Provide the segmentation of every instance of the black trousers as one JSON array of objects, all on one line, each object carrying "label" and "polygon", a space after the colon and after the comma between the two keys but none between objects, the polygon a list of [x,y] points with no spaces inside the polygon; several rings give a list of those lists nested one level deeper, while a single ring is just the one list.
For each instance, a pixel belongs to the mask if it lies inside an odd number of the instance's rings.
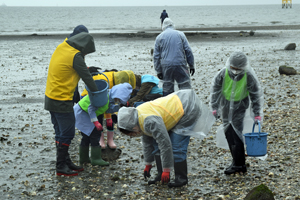
[{"label": "black trousers", "polygon": [[237,134],[233,128],[231,123],[225,133],[226,138],[232,155],[234,164],[236,166],[240,166],[245,165],[245,153],[244,144]]},{"label": "black trousers", "polygon": [[[89,146],[89,145],[93,146],[97,146],[101,145],[99,143],[101,135],[102,133],[103,135],[102,131],[98,131],[95,127],[90,135],[90,136],[85,135],[87,134],[81,133],[82,137],[80,146],[81,145],[82,146]],[[103,114],[97,117],[99,122],[100,122],[103,127]]]}]

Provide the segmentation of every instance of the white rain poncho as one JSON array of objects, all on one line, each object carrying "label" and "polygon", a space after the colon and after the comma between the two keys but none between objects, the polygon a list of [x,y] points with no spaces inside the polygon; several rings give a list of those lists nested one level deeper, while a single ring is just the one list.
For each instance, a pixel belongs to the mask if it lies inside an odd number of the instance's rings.
[{"label": "white rain poncho", "polygon": [[166,88],[164,85],[164,92],[170,93],[174,91],[174,79],[178,84],[181,89],[187,89],[191,88],[190,83],[190,77],[188,68],[187,64],[189,65],[190,69],[194,69],[194,57],[185,34],[183,32],[176,30],[173,22],[170,18],[166,18],[164,21],[162,26],[163,32],[156,37],[155,45],[154,50],[153,56],[154,62],[154,68],[158,74],[163,73],[163,81],[169,85],[171,85]]},{"label": "white rain poncho", "polygon": [[213,116],[209,110],[197,96],[193,90],[189,89],[187,90],[180,90],[165,97],[162,97],[150,102],[146,102],[136,108],[131,107],[127,108],[124,107],[119,110],[118,115],[118,127],[130,131],[132,131],[134,127],[138,125],[143,130],[143,134],[142,136],[144,159],[146,163],[150,163],[154,161],[154,155],[152,155],[153,150],[153,139],[155,139],[159,147],[162,160],[162,164],[163,168],[173,168],[173,158],[172,145],[169,137],[168,130],[180,135],[196,137],[203,139],[209,131],[215,120]]},{"label": "white rain poncho", "polygon": [[[90,104],[88,108],[88,112],[84,111],[79,105],[80,104],[76,104],[73,108],[74,109],[75,119],[75,127],[79,130],[85,134],[89,136],[95,127],[93,123],[93,121],[98,121],[97,117],[96,112],[98,108],[95,107]],[[132,86],[128,83],[124,83],[113,86],[111,90],[109,90],[109,106],[107,111],[106,109],[106,112],[110,111],[111,112],[117,112],[119,109],[119,105],[115,104],[114,99],[115,98],[121,99],[120,100],[120,102],[123,103],[128,101],[132,92]]]},{"label": "white rain poncho", "polygon": [[[212,111],[217,110],[217,114],[222,117],[223,124],[217,129],[217,146],[223,148],[228,148],[228,146],[224,134],[230,124],[231,124],[240,139],[244,142],[243,133],[252,132],[252,129],[255,116],[261,116],[263,119],[263,93],[257,77],[254,71],[249,64],[246,55],[240,51],[235,51],[228,59],[225,66],[214,78],[212,83],[210,99],[210,104]],[[236,68],[231,70],[230,66]]]}]

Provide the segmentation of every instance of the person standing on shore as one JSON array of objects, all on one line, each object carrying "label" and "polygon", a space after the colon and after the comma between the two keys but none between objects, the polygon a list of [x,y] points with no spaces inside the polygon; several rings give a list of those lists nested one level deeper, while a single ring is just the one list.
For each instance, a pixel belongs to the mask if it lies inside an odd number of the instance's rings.
[{"label": "person standing on shore", "polygon": [[[118,129],[124,134],[133,137],[137,137],[142,136],[143,152],[145,164],[144,174],[144,178],[150,177],[150,171],[152,167],[152,163],[155,159],[158,173],[154,179],[147,181],[149,185],[157,182],[168,183],[168,187],[180,187],[188,183],[187,162],[187,150],[191,135],[203,139],[213,123],[214,118],[207,107],[200,100],[192,89],[185,90],[180,90],[169,95],[152,101],[143,103],[137,107],[122,107],[118,113]],[[170,171],[174,168],[175,174],[175,180],[170,182]]]},{"label": "person standing on shore", "polygon": [[263,95],[261,87],[254,71],[249,64],[246,55],[240,51],[236,51],[231,54],[226,63],[226,66],[214,77],[211,89],[211,93],[210,102],[213,114],[216,118],[220,115],[223,122],[223,129],[233,160],[230,166],[225,169],[224,173],[228,175],[238,172],[246,173],[247,169],[245,163],[245,156],[243,132],[245,118],[250,116],[246,116],[246,110],[249,109],[251,100],[251,114],[255,121],[262,121],[263,108]]},{"label": "person standing on shore", "polygon": [[84,56],[95,51],[95,46],[93,37],[88,33],[82,32],[66,40],[58,46],[52,55],[49,66],[46,86],[45,95],[45,104],[44,108],[50,112],[52,124],[53,124],[55,132],[55,137],[57,148],[56,175],[73,176],[79,175],[77,171],[83,171],[83,168],[73,164],[68,153],[69,147],[75,134],[75,119],[73,107],[73,97],[75,89],[80,79],[81,78],[91,91],[96,92],[98,89],[88,69],[84,60]]},{"label": "person standing on shore", "polygon": [[[177,81],[179,89],[191,89],[190,73],[193,77],[195,71],[194,64],[194,57],[185,34],[181,31],[175,30],[175,26],[173,22],[170,18],[164,20],[162,28],[163,32],[159,34],[156,38],[153,57],[154,61],[154,66],[157,73],[158,78],[163,80],[163,96],[165,96],[173,92],[174,92],[174,81]],[[187,64],[189,65],[189,70],[187,65]]]},{"label": "person standing on shore", "polygon": [[160,17],[161,21],[161,25],[162,25],[164,20],[166,19],[164,18],[168,18],[168,14],[167,14],[166,10],[162,10],[164,11],[162,12]]}]

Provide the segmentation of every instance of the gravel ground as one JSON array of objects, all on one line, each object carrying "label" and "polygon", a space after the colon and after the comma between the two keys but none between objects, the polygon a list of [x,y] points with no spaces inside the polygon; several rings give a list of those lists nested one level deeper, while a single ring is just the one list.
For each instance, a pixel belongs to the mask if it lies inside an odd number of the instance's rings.
[{"label": "gravel ground", "polygon": [[[55,172],[55,153],[54,132],[50,119],[49,113],[43,109],[43,103],[47,74],[47,69],[51,56],[57,45],[63,41],[64,36],[0,36],[0,46],[2,50],[0,57],[0,122],[1,138],[0,193],[1,199],[139,199],[243,199],[253,187],[264,184],[272,190],[276,199],[300,199],[300,158],[299,91],[300,87],[299,74],[292,76],[279,75],[278,70],[279,65],[287,65],[293,67],[299,72],[299,50],[291,51],[282,50],[286,45],[293,42],[299,46],[299,30],[288,30],[274,31],[257,31],[254,36],[236,31],[228,32],[205,32],[189,33],[188,38],[195,57],[196,71],[192,79],[194,89],[202,100],[208,105],[210,85],[213,77],[224,65],[230,54],[236,49],[243,50],[249,57],[250,62],[260,80],[264,90],[264,113],[265,117],[261,131],[269,133],[268,140],[268,157],[264,160],[251,157],[247,157],[248,173],[244,175],[237,175],[226,176],[223,172],[232,159],[228,150],[217,148],[215,144],[215,131],[222,121],[216,121],[207,138],[201,141],[192,137],[188,150],[188,170],[189,184],[181,188],[170,189],[165,185],[156,185],[148,186],[142,175],[144,169],[141,140],[137,138],[132,139],[117,132],[115,137],[115,141],[121,153],[118,159],[110,161],[110,166],[104,167],[85,165],[85,170],[75,177],[56,177]],[[154,35],[133,34],[113,35],[95,35],[96,52],[87,56],[86,61],[89,66],[97,66],[103,69],[133,70],[137,74],[155,74],[150,51],[153,47],[155,39]],[[70,150],[73,161],[78,162],[78,146],[81,138],[77,131]],[[83,91],[83,85],[81,81],[79,90]],[[155,167],[151,173],[155,175]]]}]

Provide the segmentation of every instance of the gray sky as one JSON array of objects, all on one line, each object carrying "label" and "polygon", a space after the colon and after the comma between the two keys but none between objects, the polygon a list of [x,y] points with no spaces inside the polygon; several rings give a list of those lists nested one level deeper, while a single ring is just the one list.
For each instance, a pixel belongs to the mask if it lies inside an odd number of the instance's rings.
[{"label": "gray sky", "polygon": [[195,5],[237,5],[270,4],[280,4],[283,2],[280,0],[4,0],[0,1],[0,5],[3,3],[8,6],[180,6],[184,5],[188,6]]}]

